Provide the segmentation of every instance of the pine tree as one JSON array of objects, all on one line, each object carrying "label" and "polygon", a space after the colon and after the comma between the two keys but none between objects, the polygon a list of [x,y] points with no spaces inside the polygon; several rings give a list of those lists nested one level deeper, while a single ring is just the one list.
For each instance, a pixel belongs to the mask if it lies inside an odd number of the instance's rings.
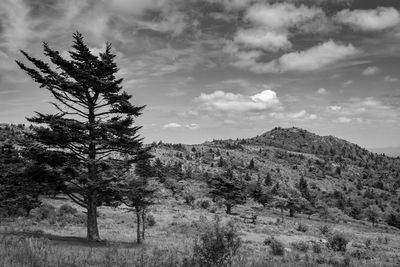
[{"label": "pine tree", "polygon": [[26,163],[12,144],[6,143],[0,143],[0,207],[8,216],[19,215],[25,215],[29,214],[30,210],[36,207],[40,204],[38,197],[41,192],[41,188],[35,182],[30,179],[26,170]]},{"label": "pine tree", "polygon": [[[146,213],[148,206],[154,204],[153,200],[156,189],[150,186],[149,181],[153,174],[148,168],[148,164],[146,162],[150,160],[146,159],[138,162],[135,167],[135,172],[136,176],[123,183],[118,185],[119,190],[122,194],[122,202],[127,206],[129,210],[133,211],[136,215],[137,227],[137,243],[139,244],[145,239],[146,219]],[[149,159],[152,156],[148,154]]]},{"label": "pine tree", "polygon": [[244,204],[246,200],[246,196],[244,192],[244,185],[231,176],[231,172],[227,171],[226,173],[215,178],[210,180],[209,184],[211,188],[210,194],[215,198],[219,197],[223,199],[227,214],[231,214],[231,209],[236,205]]},{"label": "pine tree", "polygon": [[310,200],[311,198],[310,192],[309,191],[308,184],[304,176],[301,176],[298,186],[298,188],[300,192],[305,199]]},{"label": "pine tree", "polygon": [[254,169],[255,167],[254,159],[251,159],[251,160],[248,166],[248,169]]},{"label": "pine tree", "polygon": [[271,186],[272,184],[272,179],[270,173],[268,172],[265,179],[264,180],[264,184],[267,186]]},{"label": "pine tree", "polygon": [[122,178],[124,173],[130,168],[130,164],[141,159],[143,150],[141,140],[138,134],[139,127],[134,125],[134,118],[140,115],[144,107],[131,104],[130,100],[131,96],[124,91],[121,86],[122,80],[115,77],[118,70],[111,44],[107,43],[105,51],[98,56],[93,55],[85,43],[81,34],[77,32],[73,36],[74,41],[72,49],[69,53],[71,60],[64,59],[59,52],[52,49],[44,42],[44,55],[51,61],[55,68],[43,61],[30,56],[25,51],[21,51],[28,61],[33,64],[34,68],[28,67],[18,60],[17,63],[33,80],[49,91],[56,101],[52,103],[58,113],[48,114],[38,113],[28,121],[45,127],[34,126],[36,140],[41,144],[31,151],[31,155],[41,165],[58,169],[64,186],[64,191],[74,202],[87,209],[87,239],[96,241],[100,240],[97,222],[97,207],[112,200],[118,193],[113,191],[111,184]]}]

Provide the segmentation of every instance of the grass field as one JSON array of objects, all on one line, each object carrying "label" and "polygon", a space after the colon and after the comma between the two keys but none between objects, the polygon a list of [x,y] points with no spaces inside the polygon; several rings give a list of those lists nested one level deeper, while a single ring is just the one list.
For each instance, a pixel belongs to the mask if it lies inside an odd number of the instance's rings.
[{"label": "grass field", "polygon": [[[193,266],[193,262],[188,261],[193,257],[193,245],[196,239],[213,220],[215,216],[219,216],[223,224],[231,220],[236,226],[243,244],[234,258],[232,266],[400,266],[400,231],[383,225],[373,227],[369,224],[354,221],[335,223],[301,215],[291,218],[284,216],[283,221],[278,211],[270,210],[260,210],[256,225],[246,222],[238,215],[226,215],[221,208],[214,213],[196,206],[191,207],[172,198],[168,198],[160,204],[152,207],[150,213],[154,216],[156,224],[147,229],[145,242],[139,246],[135,242],[135,215],[118,208],[101,207],[99,221],[100,233],[105,242],[93,243],[85,241],[86,226],[81,223],[69,223],[62,219],[48,219],[26,218],[2,219],[0,226],[0,266]],[[335,251],[329,247],[329,233],[343,233],[349,242],[345,251]],[[284,247],[284,255],[276,255],[271,246],[264,243],[270,236],[279,241]],[[66,204],[73,206],[67,199],[44,199],[45,202],[56,207]],[[241,214],[250,214],[252,209],[250,205],[235,208],[235,211]],[[324,226],[327,233],[322,233]]]}]

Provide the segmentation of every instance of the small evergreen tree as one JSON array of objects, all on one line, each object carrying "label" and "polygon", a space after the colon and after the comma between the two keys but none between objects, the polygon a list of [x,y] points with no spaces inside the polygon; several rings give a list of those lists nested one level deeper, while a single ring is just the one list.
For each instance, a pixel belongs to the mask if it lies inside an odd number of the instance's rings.
[{"label": "small evergreen tree", "polygon": [[255,167],[254,159],[251,159],[251,160],[248,166],[249,169],[254,169]]},{"label": "small evergreen tree", "polygon": [[215,198],[222,198],[226,207],[226,213],[231,215],[231,209],[236,205],[244,204],[246,200],[246,196],[243,184],[236,179],[231,177],[231,176],[228,172],[224,173],[224,174],[214,178],[209,181],[209,184],[211,188],[210,194]]},{"label": "small evergreen tree", "polygon": [[264,184],[267,186],[271,186],[272,184],[272,179],[270,173],[268,172],[264,180]]},{"label": "small evergreen tree", "polygon": [[310,200],[311,198],[310,192],[309,191],[308,184],[304,177],[305,176],[301,176],[298,186],[298,188],[300,192],[305,199]]},{"label": "small evergreen tree", "polygon": [[137,243],[140,244],[145,237],[146,211],[147,207],[155,203],[153,201],[154,194],[156,190],[149,185],[148,181],[148,177],[135,177],[127,182],[120,185],[124,189],[118,189],[123,193],[122,201],[129,209],[131,211],[135,212],[136,216],[137,226]]},{"label": "small evergreen tree", "polygon": [[17,150],[13,146],[12,144],[0,143],[0,208],[6,212],[8,216],[19,215],[25,215],[29,214],[30,210],[36,207],[40,204],[38,197],[42,190],[40,186],[32,180],[26,170],[26,163]]}]

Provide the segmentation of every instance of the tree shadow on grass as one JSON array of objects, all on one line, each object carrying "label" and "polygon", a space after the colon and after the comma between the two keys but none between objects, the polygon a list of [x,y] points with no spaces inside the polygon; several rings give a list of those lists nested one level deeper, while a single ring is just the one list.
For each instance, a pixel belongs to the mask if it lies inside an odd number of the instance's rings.
[{"label": "tree shadow on grass", "polygon": [[134,248],[143,246],[134,242],[116,241],[109,241],[105,240],[99,241],[88,241],[85,237],[69,236],[63,236],[46,233],[42,231],[17,231],[13,230],[15,231],[11,231],[0,233],[0,235],[21,237],[28,238],[44,238],[50,240],[55,244],[71,246],[78,246],[92,248],[111,248],[115,247],[120,248]]}]

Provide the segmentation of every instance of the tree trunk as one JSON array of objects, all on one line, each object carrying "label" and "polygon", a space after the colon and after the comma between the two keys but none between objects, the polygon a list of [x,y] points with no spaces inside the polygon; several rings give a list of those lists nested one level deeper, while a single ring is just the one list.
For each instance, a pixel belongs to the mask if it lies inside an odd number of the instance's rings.
[{"label": "tree trunk", "polygon": [[231,211],[232,205],[228,204],[226,204],[226,214],[231,214]]},{"label": "tree trunk", "polygon": [[[95,187],[89,187],[89,190],[87,192],[87,211],[88,209],[87,218],[87,239],[91,241],[100,241],[97,220],[97,191]],[[96,149],[94,129],[95,121],[94,108],[92,104],[90,104],[88,110],[89,108],[89,116],[88,120],[89,124],[89,136],[90,140],[88,152],[88,166],[87,164],[88,172],[88,179],[89,183],[95,183],[97,179],[97,167],[95,162],[96,158]]]},{"label": "tree trunk", "polygon": [[136,211],[137,223],[137,243],[140,244],[141,242],[141,238],[140,223],[141,219],[140,212],[139,210]]},{"label": "tree trunk", "polygon": [[142,240],[145,240],[145,236],[146,222],[145,217],[146,213],[144,208],[143,207],[142,214]]},{"label": "tree trunk", "polygon": [[293,209],[289,209],[289,215],[290,217],[294,217],[294,215],[295,211]]},{"label": "tree trunk", "polygon": [[100,241],[97,220],[97,212],[96,197],[95,193],[91,193],[88,197],[87,220],[87,239],[91,241]]}]

